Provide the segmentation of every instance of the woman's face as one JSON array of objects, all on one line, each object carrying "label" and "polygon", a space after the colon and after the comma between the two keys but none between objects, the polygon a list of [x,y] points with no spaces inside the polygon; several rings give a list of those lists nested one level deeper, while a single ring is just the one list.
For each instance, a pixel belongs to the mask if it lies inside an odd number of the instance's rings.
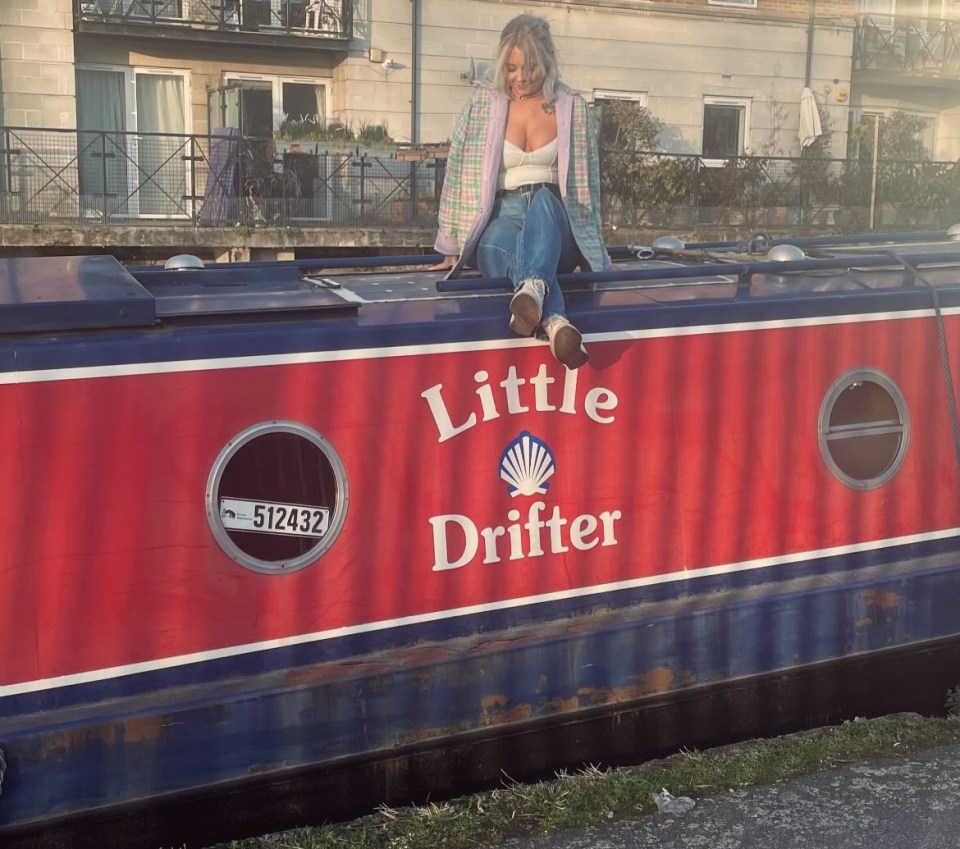
[{"label": "woman's face", "polygon": [[508,56],[505,69],[507,81],[512,93],[516,97],[526,96],[537,93],[542,88],[543,82],[542,74],[538,68],[528,69],[522,52],[519,47],[514,47]]}]

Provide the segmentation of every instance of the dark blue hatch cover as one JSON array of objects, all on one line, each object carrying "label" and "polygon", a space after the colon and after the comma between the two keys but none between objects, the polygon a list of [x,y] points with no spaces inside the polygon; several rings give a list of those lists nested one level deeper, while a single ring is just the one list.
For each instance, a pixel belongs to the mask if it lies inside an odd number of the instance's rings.
[{"label": "dark blue hatch cover", "polygon": [[14,333],[153,325],[155,321],[155,299],[114,257],[105,255],[83,256],[8,258],[0,260],[0,333]]}]

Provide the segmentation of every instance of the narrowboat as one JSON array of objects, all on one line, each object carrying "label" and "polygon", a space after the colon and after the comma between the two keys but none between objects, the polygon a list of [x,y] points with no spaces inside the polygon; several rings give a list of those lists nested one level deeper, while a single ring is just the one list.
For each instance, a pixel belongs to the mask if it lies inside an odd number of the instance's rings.
[{"label": "narrowboat", "polygon": [[[960,370],[960,244],[941,232],[685,245],[677,239],[616,251],[613,270],[561,278],[571,315],[584,334],[591,360],[577,372],[564,369],[542,342],[509,334],[506,280],[438,280],[426,257],[210,265],[182,258],[167,268],[125,267],[107,255],[0,260],[0,752],[0,838],[186,793],[451,746],[468,739],[503,740],[539,727],[556,728],[765,676],[822,670],[847,660],[958,640],[960,630],[960,434],[955,398]],[[515,773],[509,744],[484,750],[489,770]]]}]

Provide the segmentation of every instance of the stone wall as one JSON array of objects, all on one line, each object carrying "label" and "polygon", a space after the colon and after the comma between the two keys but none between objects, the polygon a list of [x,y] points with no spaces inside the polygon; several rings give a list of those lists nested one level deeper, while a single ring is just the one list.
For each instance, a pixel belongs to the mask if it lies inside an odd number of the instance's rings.
[{"label": "stone wall", "polygon": [[[756,8],[709,4],[704,0],[649,3],[638,0],[580,0],[576,2],[538,2],[534,8],[521,0],[421,0],[421,31],[419,41],[419,140],[439,143],[451,136],[456,116],[470,95],[472,83],[492,64],[501,27],[516,14],[532,10],[550,20],[566,82],[590,99],[597,91],[644,97],[653,114],[668,125],[661,144],[671,152],[700,153],[704,97],[732,97],[749,101],[748,149],[779,155],[798,155],[799,98],[805,81],[809,20],[809,0],[759,0]],[[411,0],[357,0],[358,31],[348,59],[337,69],[334,109],[338,117],[354,124],[388,119],[393,137],[409,137],[412,71]],[[832,96],[837,88],[850,90],[854,3],[850,0],[818,0],[814,36],[811,86],[821,107],[837,113],[831,121],[835,152],[845,150],[847,105]]]},{"label": "stone wall", "polygon": [[0,5],[0,89],[2,93],[2,121],[7,126],[68,129],[76,126],[74,59],[74,41],[71,0],[1,0]]}]

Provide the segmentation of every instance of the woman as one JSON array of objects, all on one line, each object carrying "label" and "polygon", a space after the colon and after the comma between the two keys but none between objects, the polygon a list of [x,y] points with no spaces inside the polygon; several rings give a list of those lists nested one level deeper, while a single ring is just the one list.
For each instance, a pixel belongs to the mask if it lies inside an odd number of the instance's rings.
[{"label": "woman", "polygon": [[515,290],[510,305],[510,330],[524,337],[537,331],[548,339],[554,356],[568,368],[577,369],[588,360],[580,332],[566,319],[563,297],[557,281],[558,272],[607,269],[611,263],[602,242],[599,196],[599,171],[594,138],[585,101],[559,80],[556,53],[547,21],[526,13],[511,20],[503,30],[490,85],[477,88],[459,118],[451,144],[438,218],[439,232],[434,248],[446,258],[433,269],[457,269],[465,264],[476,264],[486,277],[510,277]]}]

